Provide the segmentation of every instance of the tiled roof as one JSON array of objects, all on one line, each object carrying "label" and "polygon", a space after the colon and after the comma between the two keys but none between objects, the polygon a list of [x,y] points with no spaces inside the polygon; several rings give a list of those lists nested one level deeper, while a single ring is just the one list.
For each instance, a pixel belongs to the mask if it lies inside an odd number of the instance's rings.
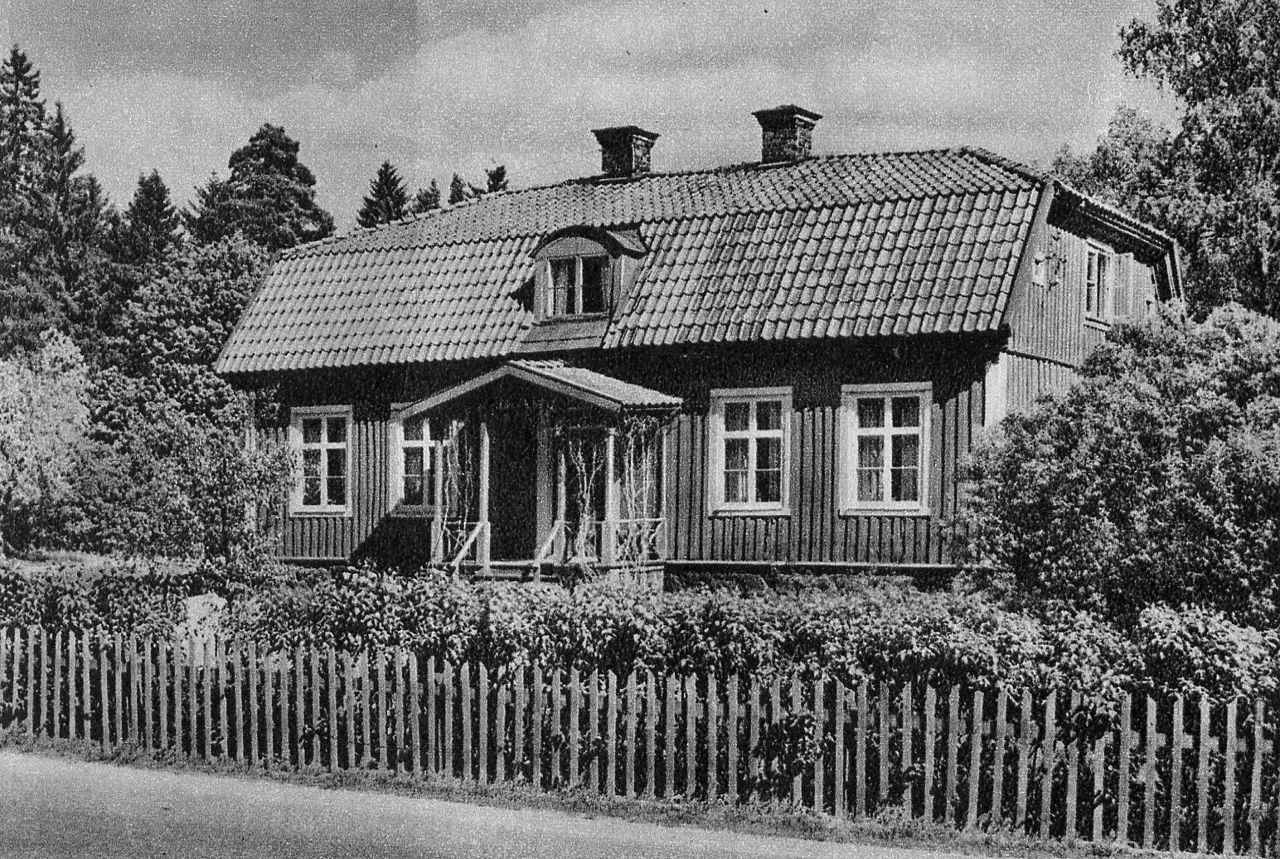
[{"label": "tiled roof", "polygon": [[1032,171],[979,150],[952,150],[819,157],[785,165],[746,165],[683,173],[651,174],[624,180],[587,179],[497,194],[417,218],[300,247],[284,254],[245,313],[217,364],[227,373],[497,357],[514,354],[532,321],[528,297],[534,266],[529,254],[544,235],[578,225],[635,228],[647,248],[628,297],[602,337],[604,347],[990,330],[1000,324],[1021,252],[1044,180]]}]

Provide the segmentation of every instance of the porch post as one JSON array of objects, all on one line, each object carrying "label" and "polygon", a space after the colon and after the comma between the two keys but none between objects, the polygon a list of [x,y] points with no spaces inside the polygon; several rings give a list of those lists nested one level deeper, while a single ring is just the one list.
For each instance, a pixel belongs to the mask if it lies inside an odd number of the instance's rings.
[{"label": "porch post", "polygon": [[482,570],[488,573],[490,566],[489,499],[490,481],[490,440],[487,420],[482,419],[479,424],[478,489],[477,520],[482,527],[478,538],[477,549],[477,561]]},{"label": "porch post", "polygon": [[[564,522],[567,516],[567,461],[563,444],[557,444],[556,465],[556,498],[555,503],[556,511],[555,516],[557,521]],[[561,528],[555,540],[555,555],[560,563],[566,562],[568,549],[566,536],[567,522],[566,526]]]},{"label": "porch post", "polygon": [[604,461],[605,480],[604,485],[604,516],[602,542],[602,562],[607,565],[615,563],[617,556],[617,531],[619,515],[619,507],[618,488],[615,469],[616,463],[616,447],[618,434],[616,428],[610,428],[607,432]]},{"label": "porch post", "polygon": [[438,564],[444,562],[443,525],[444,512],[443,473],[445,465],[443,456],[444,448],[443,442],[438,439],[434,441],[432,453],[434,460],[432,496],[433,508],[431,531],[432,549],[432,562]]}]

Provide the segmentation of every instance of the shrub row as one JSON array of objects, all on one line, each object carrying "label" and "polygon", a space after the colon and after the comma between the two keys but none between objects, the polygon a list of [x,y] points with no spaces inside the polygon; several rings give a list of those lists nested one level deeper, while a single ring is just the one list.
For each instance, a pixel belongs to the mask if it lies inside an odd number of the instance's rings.
[{"label": "shrub row", "polygon": [[868,582],[858,590],[765,597],[710,590],[660,594],[592,584],[569,591],[556,586],[471,585],[434,572],[405,575],[365,567],[315,574],[282,568],[250,582],[202,567],[176,572],[142,564],[85,572],[63,570],[38,576],[0,568],[0,625],[45,625],[165,635],[182,621],[184,598],[213,589],[229,599],[221,623],[226,634],[255,639],[270,647],[310,644],[348,649],[403,646],[445,659],[484,662],[496,671],[539,661],[623,673],[636,666],[674,675],[710,671],[723,675],[824,674],[852,685],[862,680],[956,682],[987,687],[1027,688],[1070,687],[1087,692],[1098,715],[1112,712],[1120,691],[1253,696],[1276,689],[1276,637],[1232,623],[1206,609],[1147,608],[1127,634],[1084,612],[1043,616],[1007,610],[973,593],[929,593]]}]

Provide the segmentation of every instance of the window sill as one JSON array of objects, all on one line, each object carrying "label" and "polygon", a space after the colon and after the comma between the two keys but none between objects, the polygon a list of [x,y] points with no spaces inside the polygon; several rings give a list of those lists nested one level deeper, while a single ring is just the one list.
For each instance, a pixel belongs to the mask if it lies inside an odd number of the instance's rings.
[{"label": "window sill", "polygon": [[731,518],[744,517],[767,518],[783,518],[792,516],[789,508],[770,507],[750,508],[735,508],[719,508],[710,512],[709,516],[713,518]]},{"label": "window sill", "polygon": [[344,507],[331,507],[329,508],[297,508],[289,510],[289,516],[297,518],[313,518],[326,517],[331,518],[335,517],[344,518],[348,518],[352,517],[352,512],[350,508]]},{"label": "window sill", "polygon": [[536,320],[534,324],[541,325],[552,325],[560,323],[577,322],[603,321],[609,319],[609,313],[601,311],[592,313],[570,314],[544,316]]},{"label": "window sill", "polygon": [[931,516],[931,511],[925,508],[863,507],[858,508],[840,508],[838,515],[845,518],[872,516],[880,516],[920,518],[927,518]]}]

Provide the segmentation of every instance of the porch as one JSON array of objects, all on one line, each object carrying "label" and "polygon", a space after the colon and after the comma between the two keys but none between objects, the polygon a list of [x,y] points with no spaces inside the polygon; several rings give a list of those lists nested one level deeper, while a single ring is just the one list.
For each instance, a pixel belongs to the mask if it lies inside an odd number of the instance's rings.
[{"label": "porch", "polygon": [[680,399],[590,370],[552,361],[514,360],[486,374],[399,409],[400,426],[422,425],[431,442],[429,465],[432,563],[453,573],[482,578],[579,580],[596,575],[644,576],[661,569],[667,555],[663,495],[662,429],[679,408]]}]

